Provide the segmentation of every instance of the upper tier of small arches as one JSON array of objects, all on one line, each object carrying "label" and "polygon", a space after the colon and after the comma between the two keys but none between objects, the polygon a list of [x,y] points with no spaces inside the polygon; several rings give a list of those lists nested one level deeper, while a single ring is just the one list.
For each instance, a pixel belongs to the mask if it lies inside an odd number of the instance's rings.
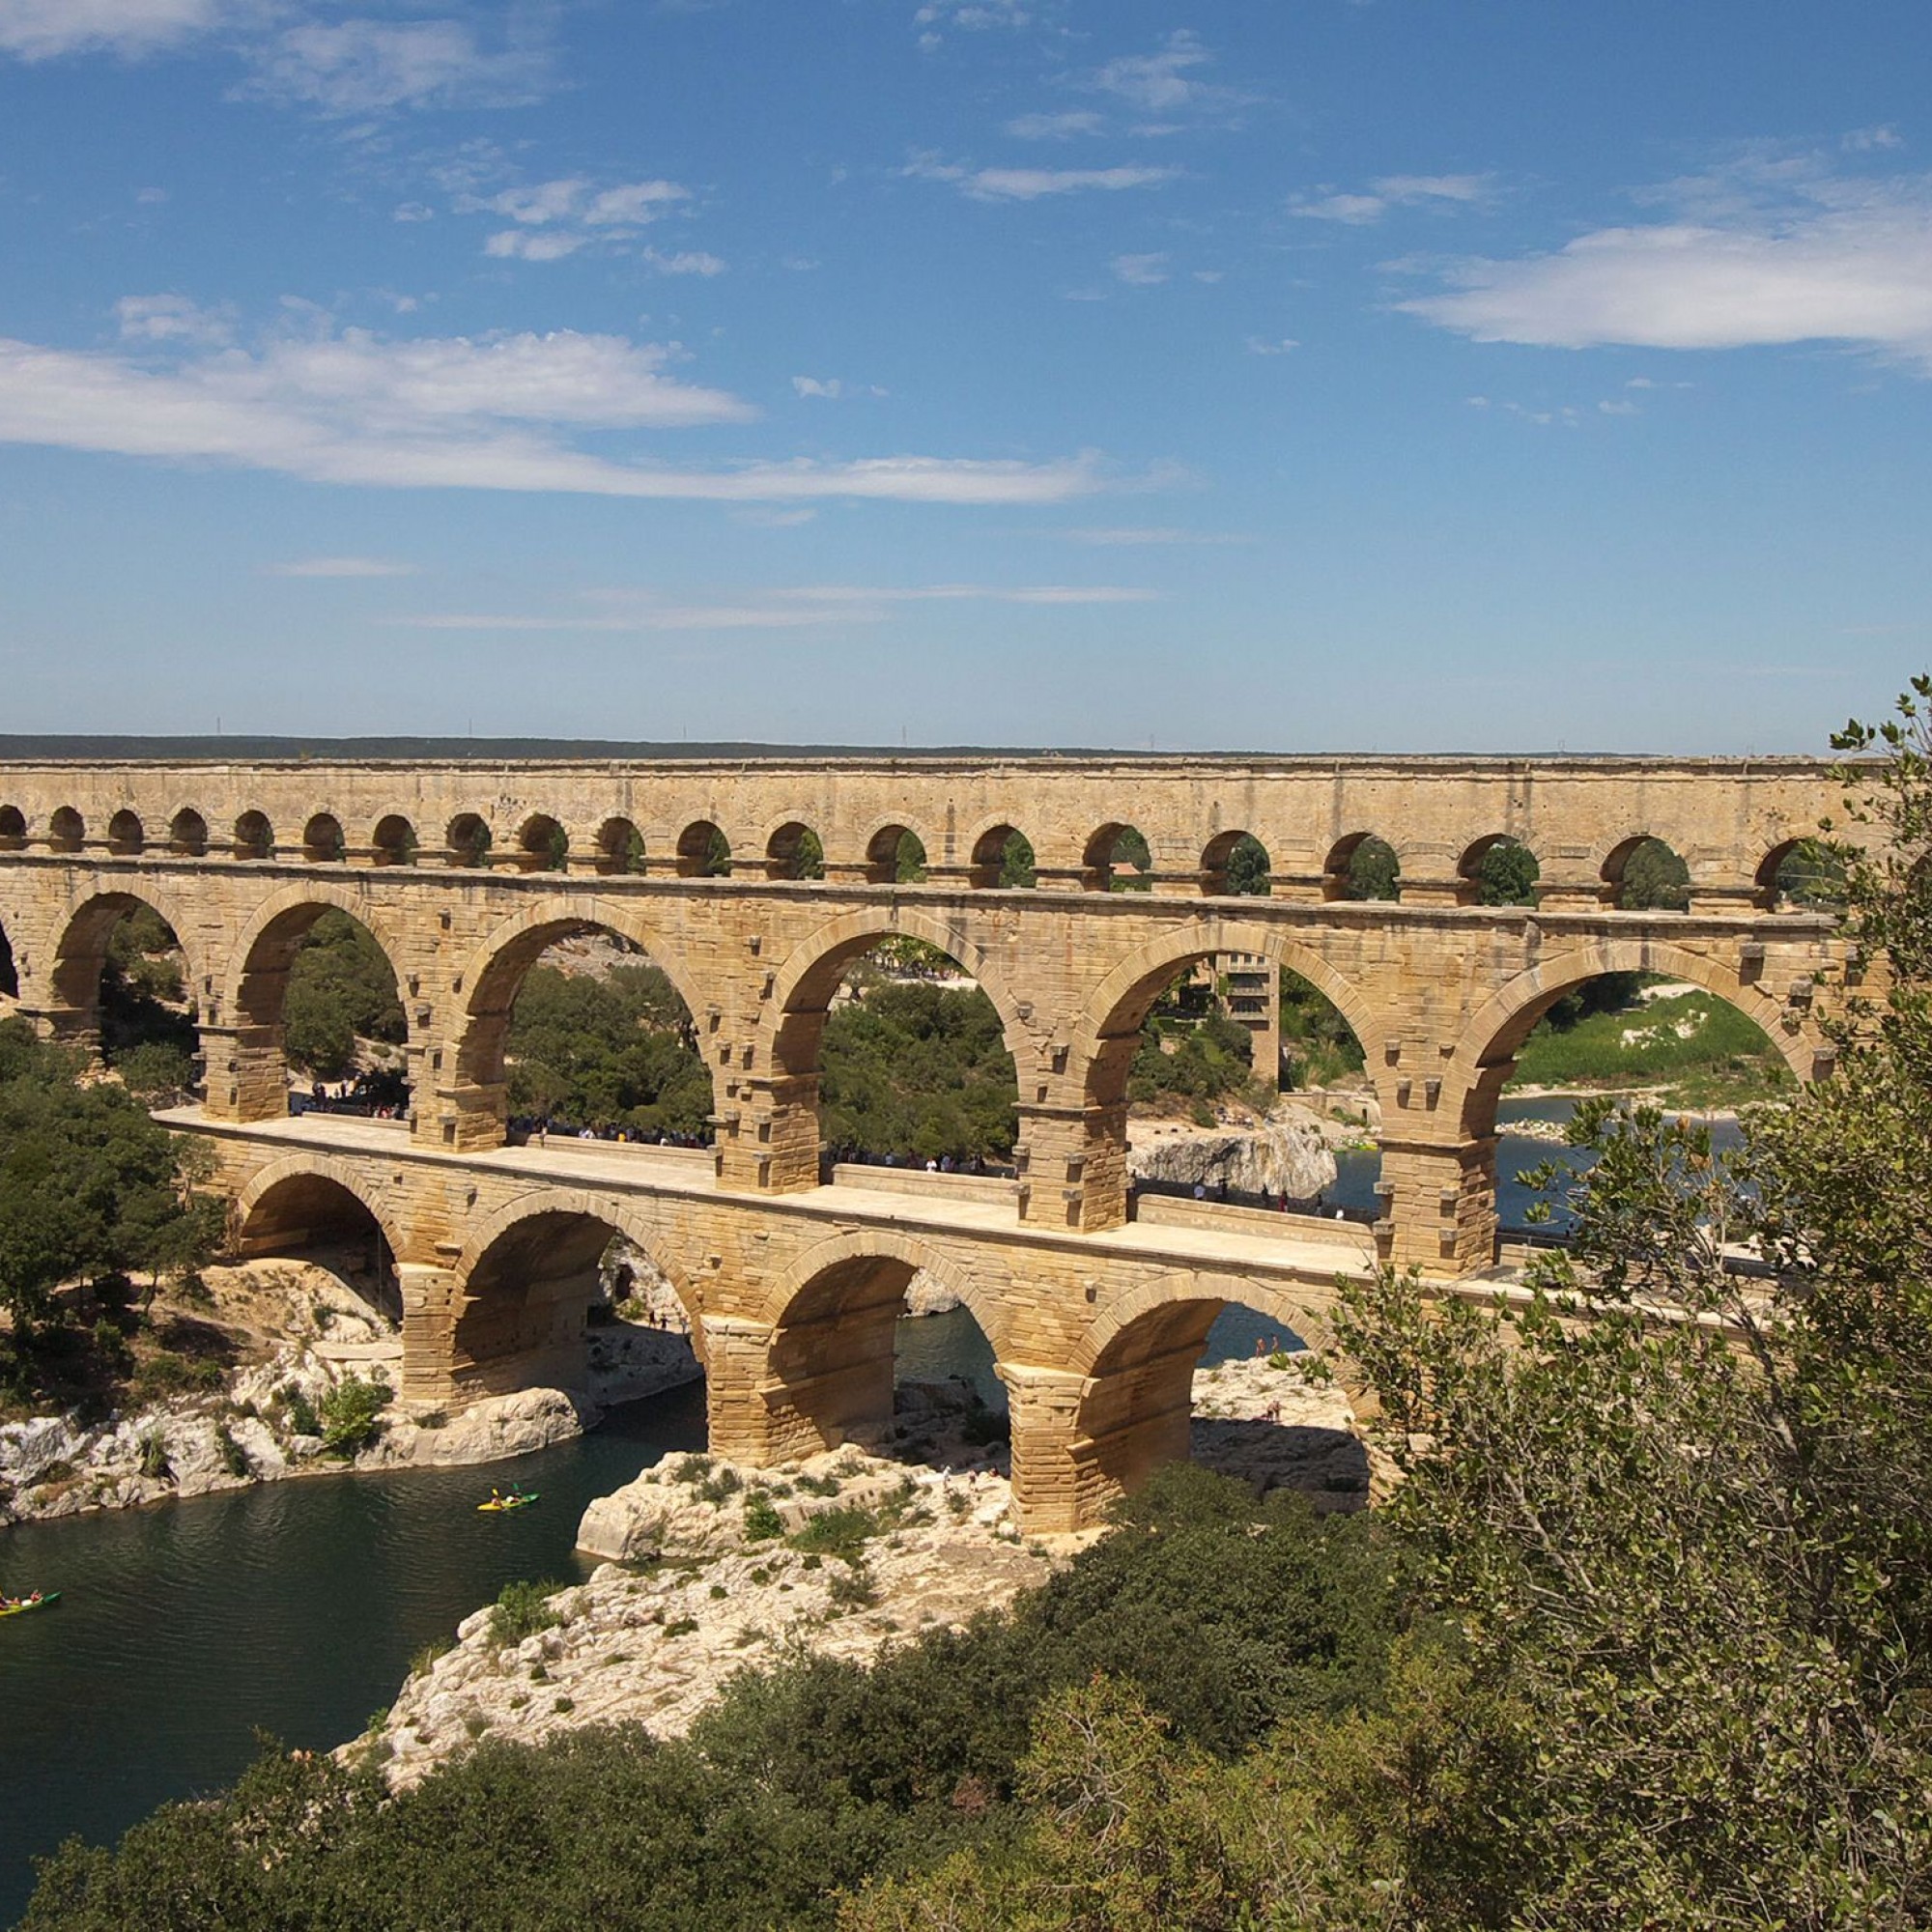
[{"label": "upper tier of small arches", "polygon": [[727,825],[710,816],[648,828],[621,815],[576,821],[564,810],[460,811],[442,824],[425,826],[399,810],[359,823],[328,810],[278,828],[262,810],[244,810],[225,826],[187,805],[152,823],[127,806],[91,825],[75,806],[58,806],[35,818],[14,804],[0,804],[0,851],[306,866],[392,867],[695,878],[727,877],[980,890],[1146,891],[1225,897],[1275,894],[1298,899],[1380,899],[1440,904],[1635,904],[1647,910],[1682,910],[1701,896],[1764,907],[1830,905],[1815,849],[1792,831],[1760,848],[1702,866],[1641,827],[1597,842],[1586,854],[1560,848],[1557,867],[1510,833],[1484,829],[1448,841],[1404,842],[1399,827],[1358,830],[1329,841],[1311,862],[1308,837],[1276,836],[1300,861],[1279,865],[1262,835],[1240,827],[1210,830],[1196,845],[1116,819],[1070,838],[1037,838],[1011,819],[929,835],[908,821],[871,826],[846,850],[800,814],[767,825]]}]

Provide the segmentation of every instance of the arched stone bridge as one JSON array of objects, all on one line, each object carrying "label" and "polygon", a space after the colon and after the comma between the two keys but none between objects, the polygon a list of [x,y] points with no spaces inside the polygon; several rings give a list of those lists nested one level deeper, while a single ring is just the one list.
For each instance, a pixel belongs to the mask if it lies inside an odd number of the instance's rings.
[{"label": "arched stone bridge", "polygon": [[[270,1229],[307,1171],[359,1201],[386,1231],[411,1291],[411,1381],[448,1400],[537,1371],[554,1336],[513,1277],[580,1279],[597,1228],[635,1232],[695,1301],[713,1366],[712,1428],[721,1447],[789,1444],[875,1399],[880,1325],[916,1260],[962,1282],[1015,1392],[1016,1458],[1035,1522],[1075,1516],[1173,1432],[1173,1377],[1235,1274],[1270,1309],[1371,1254],[1292,1246],[1288,1231],[1127,1223],[1125,1088],[1139,1026],[1161,988],[1197,958],[1250,952],[1302,974],[1337,1005],[1364,1045],[1384,1122],[1379,1256],[1453,1282],[1494,1259],[1494,1107],[1519,1044],[1555,998],[1604,971],[1649,969],[1709,988],[1761,1025],[1802,1079],[1821,1064],[1813,994],[1842,968],[1831,920],[1776,908],[1776,867],[1841,801],[1828,767],[1808,761],[1039,758],[597,764],[0,765],[0,916],[19,1009],[55,1034],[91,1037],[110,929],[136,903],[165,918],[186,955],[208,1064],[199,1125],[216,1138],[245,1217],[270,1197]],[[998,1009],[1019,1077],[1019,1180],[995,1195],[956,1187],[929,1207],[952,1217],[910,1249],[891,1245],[904,1208],[864,1188],[819,1185],[818,1045],[832,994],[854,957],[895,933],[931,941],[978,978]],[[537,1151],[504,1150],[504,1031],[523,974],[557,938],[601,927],[645,948],[690,1006],[715,1087],[717,1148],[694,1160],[609,1148],[636,1184],[542,1208],[516,1206],[561,1185]],[[282,998],[295,947],[329,906],[359,919],[392,961],[407,1012],[414,1118],[393,1130],[286,1113]],[[1670,843],[1690,867],[1688,913],[1615,910],[1623,861],[1647,837]],[[1534,908],[1473,904],[1481,855],[1504,837],[1529,846],[1542,867]],[[1387,840],[1402,866],[1397,902],[1343,898],[1350,853],[1368,835]],[[1227,895],[1228,856],[1245,833],[1268,851],[1269,895]],[[1153,857],[1148,892],[1109,892],[1109,859],[1130,824]],[[998,856],[1014,828],[1034,846],[1038,887],[1001,890]],[[895,883],[906,832],[926,854],[922,883]],[[875,1245],[809,1264],[808,1233]],[[823,878],[794,877],[809,830],[823,853]],[[733,853],[729,876],[708,875],[722,842]]]}]

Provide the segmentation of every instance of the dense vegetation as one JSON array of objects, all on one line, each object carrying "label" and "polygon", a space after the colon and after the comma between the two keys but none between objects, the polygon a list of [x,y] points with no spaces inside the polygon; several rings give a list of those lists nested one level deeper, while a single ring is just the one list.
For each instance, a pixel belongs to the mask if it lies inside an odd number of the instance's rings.
[{"label": "dense vegetation", "polygon": [[123,1086],[107,1081],[83,1082],[86,1056],[41,1042],[24,1020],[0,1023],[0,1403],[53,1398],[96,1401],[140,1366],[131,1341],[143,1328],[128,1278],[178,1275],[207,1260],[220,1232],[220,1204],[191,1192],[196,1170],[186,1145],[157,1126]]},{"label": "dense vegetation", "polygon": [[355,1069],[358,1038],[398,1047],[407,1039],[407,1026],[392,968],[377,941],[357,921],[332,909],[319,918],[295,955],[289,974],[285,1016],[285,1046],[291,1065],[323,1080],[339,1080]]},{"label": "dense vegetation", "polygon": [[569,974],[539,963],[526,977],[514,1007],[507,1041],[510,1107],[517,1114],[551,1117],[575,1126],[625,1129],[641,1135],[699,1136],[713,1107],[711,1081],[698,1054],[690,1016],[661,969],[639,963],[616,965],[603,976]]}]

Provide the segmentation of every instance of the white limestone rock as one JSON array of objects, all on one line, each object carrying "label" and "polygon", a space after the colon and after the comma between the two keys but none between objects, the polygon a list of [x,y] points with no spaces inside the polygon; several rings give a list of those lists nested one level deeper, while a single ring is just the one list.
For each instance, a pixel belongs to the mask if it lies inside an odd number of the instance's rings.
[{"label": "white limestone rock", "polygon": [[1339,1167],[1320,1126],[1302,1118],[1275,1119],[1251,1131],[1179,1134],[1136,1140],[1128,1150],[1128,1172],[1132,1179],[1201,1185],[1217,1194],[1223,1183],[1231,1194],[1253,1196],[1264,1194],[1310,1201],[1336,1181]]}]

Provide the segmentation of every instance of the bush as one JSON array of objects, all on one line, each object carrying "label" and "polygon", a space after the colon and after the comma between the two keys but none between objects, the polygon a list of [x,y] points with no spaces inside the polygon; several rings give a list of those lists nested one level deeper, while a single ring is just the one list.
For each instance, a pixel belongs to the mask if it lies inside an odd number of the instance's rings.
[{"label": "bush", "polygon": [[252,1465],[246,1453],[235,1438],[226,1423],[220,1423],[215,1426],[213,1438],[217,1454],[225,1470],[232,1476],[243,1478],[253,1475]]},{"label": "bush", "polygon": [[753,1492],[747,1499],[744,1510],[745,1536],[748,1542],[759,1542],[781,1536],[784,1530],[783,1519],[764,1492]]},{"label": "bush", "polygon": [[491,1613],[489,1632],[493,1643],[508,1646],[545,1630],[555,1627],[562,1619],[548,1600],[569,1585],[554,1579],[539,1581],[514,1581],[504,1585]]},{"label": "bush", "polygon": [[858,1506],[845,1505],[827,1511],[809,1520],[790,1539],[792,1546],[801,1551],[822,1555],[836,1555],[850,1561],[857,1561],[867,1542],[880,1533],[880,1523],[870,1512]]},{"label": "bush", "polygon": [[326,1393],[321,1406],[320,1418],[325,1448],[332,1453],[350,1457],[378,1438],[382,1431],[380,1412],[392,1399],[392,1389],[380,1376],[366,1381],[353,1375]]},{"label": "bush", "polygon": [[166,1479],[173,1471],[165,1440],[159,1431],[151,1431],[140,1439],[140,1474],[145,1478],[153,1480]]},{"label": "bush", "polygon": [[305,1393],[298,1385],[288,1384],[278,1391],[275,1398],[287,1419],[289,1429],[293,1435],[314,1437],[322,1435],[321,1425],[314,1406]]}]

